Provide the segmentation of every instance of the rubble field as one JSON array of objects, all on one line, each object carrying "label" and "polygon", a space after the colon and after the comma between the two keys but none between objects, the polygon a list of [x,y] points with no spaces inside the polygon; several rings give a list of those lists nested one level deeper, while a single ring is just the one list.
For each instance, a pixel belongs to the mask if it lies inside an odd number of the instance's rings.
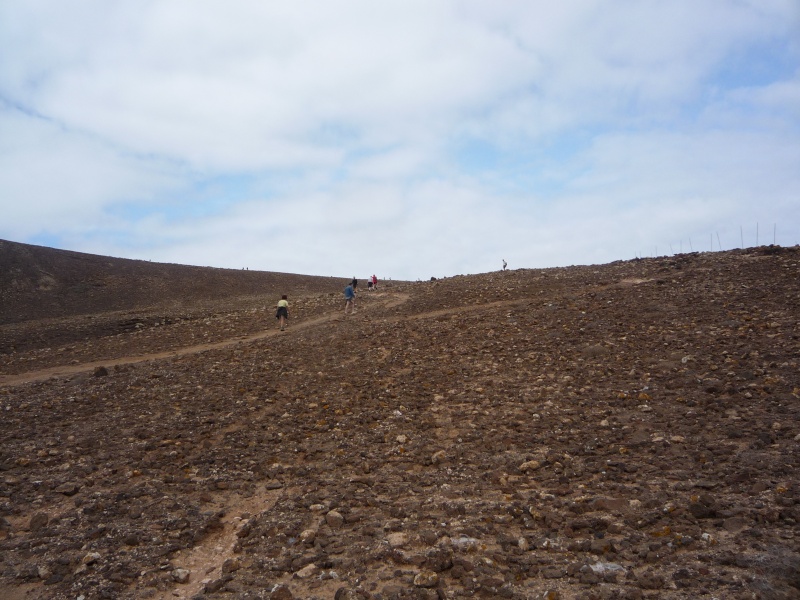
[{"label": "rubble field", "polygon": [[696,253],[591,266],[506,271],[360,289],[355,314],[344,316],[340,278],[301,289],[298,277],[288,284],[290,325],[281,333],[273,316],[278,295],[208,296],[160,305],[124,306],[88,314],[75,310],[0,325],[0,597],[7,599],[417,599],[482,598],[535,599],[800,599],[800,249],[771,246],[715,253]]}]

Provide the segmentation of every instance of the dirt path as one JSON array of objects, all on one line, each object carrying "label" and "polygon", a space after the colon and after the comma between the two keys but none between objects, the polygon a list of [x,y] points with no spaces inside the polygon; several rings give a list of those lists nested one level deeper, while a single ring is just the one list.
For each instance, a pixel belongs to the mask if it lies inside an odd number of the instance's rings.
[{"label": "dirt path", "polygon": [[[128,365],[174,358],[248,343],[286,334],[278,330],[272,329],[249,335],[237,337],[216,342],[189,346],[179,349],[142,355],[128,356],[73,365],[64,365],[13,375],[0,375],[0,386],[13,386],[46,380],[51,378],[66,377],[94,371],[94,369],[102,366],[108,368],[120,365]],[[477,311],[492,308],[511,306],[529,303],[531,298],[523,298],[514,300],[500,301],[435,310],[408,316],[387,318],[391,321],[403,319],[416,320]],[[293,326],[291,330],[301,330],[315,327],[324,323],[343,321],[343,316],[337,312],[301,322]],[[382,303],[384,308],[392,308],[402,305],[410,299],[410,294],[396,294]],[[362,308],[357,314],[366,309]]]},{"label": "dirt path", "polygon": [[154,600],[171,600],[183,598],[193,598],[203,593],[206,583],[224,577],[223,566],[228,560],[236,561],[236,553],[234,548],[238,539],[237,532],[250,518],[255,517],[271,509],[282,491],[271,491],[246,498],[241,497],[235,493],[218,493],[214,504],[217,509],[225,513],[220,522],[221,529],[191,548],[180,553],[173,560],[175,567],[189,571],[190,575],[187,583],[162,592],[154,597]]},{"label": "dirt path", "polygon": [[[0,376],[0,386],[11,386],[44,380],[54,377],[63,377],[92,371],[97,367],[103,366],[107,368],[119,365],[135,364],[150,361],[167,359],[219,349],[281,335],[281,330],[269,330],[253,334],[215,342],[190,346],[179,349],[136,356],[128,356],[105,360],[101,360],[75,365],[63,365],[15,375]],[[326,315],[297,324],[292,329],[305,329],[333,320],[333,315]]]},{"label": "dirt path", "polygon": [[[46,380],[51,378],[66,377],[94,371],[98,367],[112,367],[120,365],[128,365],[174,358],[248,343],[286,334],[274,328],[249,335],[232,338],[216,342],[193,345],[178,349],[141,355],[126,356],[113,359],[103,359],[75,365],[63,365],[11,375],[0,375],[0,386],[13,386]],[[291,330],[301,330],[311,328],[324,323],[342,321],[342,315],[338,312],[326,314],[320,317],[300,322],[292,326]],[[382,303],[385,308],[392,308],[403,304],[411,297],[407,294],[396,294]],[[360,311],[366,310],[362,307]]]},{"label": "dirt path", "polygon": [[432,318],[443,316],[473,312],[490,308],[494,308],[528,304],[531,302],[531,298],[520,298],[522,299],[497,301],[480,304],[462,306],[431,311],[409,316],[408,319],[413,320]]}]

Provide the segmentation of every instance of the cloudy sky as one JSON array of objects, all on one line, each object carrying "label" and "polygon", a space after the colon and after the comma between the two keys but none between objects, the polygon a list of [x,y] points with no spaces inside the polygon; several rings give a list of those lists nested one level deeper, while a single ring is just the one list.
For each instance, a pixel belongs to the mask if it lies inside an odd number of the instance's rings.
[{"label": "cloudy sky", "polygon": [[161,0],[129,2],[102,0],[0,0],[0,238],[105,255],[189,264],[325,275],[418,279],[498,270],[504,258],[512,269],[599,263],[642,256],[755,245],[757,243],[800,244],[800,2],[796,0],[356,0],[281,2],[269,0]]}]

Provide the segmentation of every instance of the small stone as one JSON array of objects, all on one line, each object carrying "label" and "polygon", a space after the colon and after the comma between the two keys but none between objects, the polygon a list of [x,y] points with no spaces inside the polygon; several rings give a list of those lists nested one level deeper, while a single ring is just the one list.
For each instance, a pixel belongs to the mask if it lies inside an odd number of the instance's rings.
[{"label": "small stone", "polygon": [[726,531],[734,533],[738,533],[747,527],[748,523],[747,519],[740,517],[732,517],[727,519],[723,522],[723,526]]},{"label": "small stone", "polygon": [[438,538],[436,532],[429,529],[426,529],[419,532],[419,536],[421,541],[430,546],[433,546],[437,542]]},{"label": "small stone", "polygon": [[236,536],[239,538],[247,538],[252,532],[253,526],[253,522],[250,520],[246,520],[236,532]]},{"label": "small stone", "polygon": [[[373,478],[365,476],[357,476],[350,478],[350,482],[360,484],[365,486],[370,487],[374,486],[375,482]],[[368,472],[369,467],[365,463],[364,467]]]},{"label": "small stone", "polygon": [[11,533],[11,525],[5,517],[0,517],[0,539],[4,539],[8,537]]},{"label": "small stone", "polygon": [[387,531],[400,531],[403,525],[401,519],[391,519],[383,525],[383,529]]},{"label": "small stone", "polygon": [[93,376],[96,377],[105,377],[109,375],[109,373],[106,367],[102,366],[98,366],[94,368]]},{"label": "small stone", "polygon": [[186,569],[182,568],[178,568],[171,571],[171,576],[174,581],[180,584],[185,584],[189,582],[190,576],[190,571]]},{"label": "small stone", "polygon": [[311,563],[302,568],[294,574],[294,577],[301,579],[307,579],[312,577],[319,572],[319,568],[315,564]]},{"label": "small stone", "polygon": [[239,560],[235,558],[229,558],[224,561],[221,568],[222,573],[230,573],[239,570],[240,566]]},{"label": "small stone", "polygon": [[519,549],[524,552],[528,551],[530,547],[529,543],[524,537],[520,537],[518,540],[517,544]]},{"label": "small stone", "polygon": [[396,437],[396,441],[401,444],[403,444],[407,443],[408,439],[409,438],[405,435],[399,435]]},{"label": "small stone", "polygon": [[588,572],[581,573],[579,577],[579,581],[584,584],[592,585],[597,583],[601,580],[598,575],[590,571]]},{"label": "small stone", "polygon": [[94,552],[90,552],[83,557],[82,562],[85,565],[90,565],[96,563],[101,557],[100,553]]},{"label": "small stone", "polygon": [[598,498],[591,502],[596,510],[602,510],[612,512],[625,510],[629,507],[629,503],[624,499]]},{"label": "small stone", "polygon": [[225,584],[227,582],[225,578],[220,578],[210,581],[204,585],[204,591],[207,593],[214,593],[220,590]]},{"label": "small stone", "polygon": [[691,502],[688,507],[690,512],[694,517],[698,519],[702,519],[713,518],[716,514],[715,510],[711,507],[704,503],[700,502]]},{"label": "small stone", "polygon": [[662,589],[664,586],[664,578],[662,575],[654,573],[646,573],[639,576],[637,582],[640,588],[644,589],[655,590]]},{"label": "small stone", "polygon": [[438,584],[439,580],[438,574],[432,571],[424,570],[426,571],[419,571],[414,578],[413,582],[415,586],[425,588],[430,588],[434,587]]},{"label": "small stone", "polygon": [[446,452],[443,450],[439,450],[433,454],[431,458],[431,462],[435,465],[439,464],[446,459]]},{"label": "small stone", "polygon": [[543,578],[548,579],[559,579],[565,577],[567,573],[565,569],[561,567],[551,566],[542,569],[541,574]]},{"label": "small stone", "polygon": [[30,520],[29,526],[29,530],[32,532],[38,531],[46,527],[49,521],[49,517],[46,513],[40,512],[33,515]]},{"label": "small stone", "polygon": [[624,567],[616,563],[606,562],[598,562],[589,566],[589,569],[595,573],[602,575],[608,573],[624,573],[625,571]]},{"label": "small stone", "polygon": [[325,518],[326,522],[331,528],[336,529],[342,526],[344,522],[344,518],[342,514],[335,510],[331,510],[326,514]]},{"label": "small stone", "polygon": [[519,469],[524,472],[538,469],[541,465],[541,462],[536,460],[532,460],[522,463],[519,467]]},{"label": "small stone", "polygon": [[542,597],[543,600],[561,600],[561,593],[557,590],[547,590]]},{"label": "small stone", "polygon": [[599,555],[604,554],[610,552],[614,550],[612,540],[605,538],[601,539],[592,539],[590,546],[590,551],[595,554]]},{"label": "small stone", "polygon": [[625,524],[620,522],[611,522],[607,528],[607,532],[611,534],[621,534],[625,529]]},{"label": "small stone", "polygon": [[78,493],[81,488],[79,484],[71,482],[62,484],[55,489],[56,492],[63,494],[67,496],[72,496]]},{"label": "small stone", "polygon": [[404,546],[408,543],[408,537],[406,533],[400,532],[395,532],[387,534],[387,540],[389,544],[392,548],[400,548]]},{"label": "small stone", "polygon": [[270,596],[269,595],[270,600],[293,600],[294,597],[289,589],[286,585],[281,584],[275,587],[272,592]]},{"label": "small stone", "polygon": [[404,587],[400,585],[394,583],[390,583],[383,586],[382,591],[382,596],[385,598],[400,598],[404,591]]},{"label": "small stone", "polygon": [[443,572],[453,567],[453,553],[451,549],[441,546],[429,549],[425,554],[425,561],[424,565],[427,570],[438,572]]},{"label": "small stone", "polygon": [[306,529],[300,533],[299,537],[300,541],[307,544],[311,544],[314,542],[316,535],[316,531],[312,529]]}]

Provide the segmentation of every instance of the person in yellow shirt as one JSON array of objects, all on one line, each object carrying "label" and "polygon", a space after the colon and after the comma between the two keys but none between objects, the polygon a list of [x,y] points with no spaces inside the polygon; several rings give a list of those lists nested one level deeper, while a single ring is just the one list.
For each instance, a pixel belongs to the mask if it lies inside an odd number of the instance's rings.
[{"label": "person in yellow shirt", "polygon": [[286,321],[289,315],[288,310],[288,302],[287,295],[283,295],[280,301],[278,301],[277,308],[276,317],[279,321],[280,326],[280,330],[283,331],[285,326]]}]

